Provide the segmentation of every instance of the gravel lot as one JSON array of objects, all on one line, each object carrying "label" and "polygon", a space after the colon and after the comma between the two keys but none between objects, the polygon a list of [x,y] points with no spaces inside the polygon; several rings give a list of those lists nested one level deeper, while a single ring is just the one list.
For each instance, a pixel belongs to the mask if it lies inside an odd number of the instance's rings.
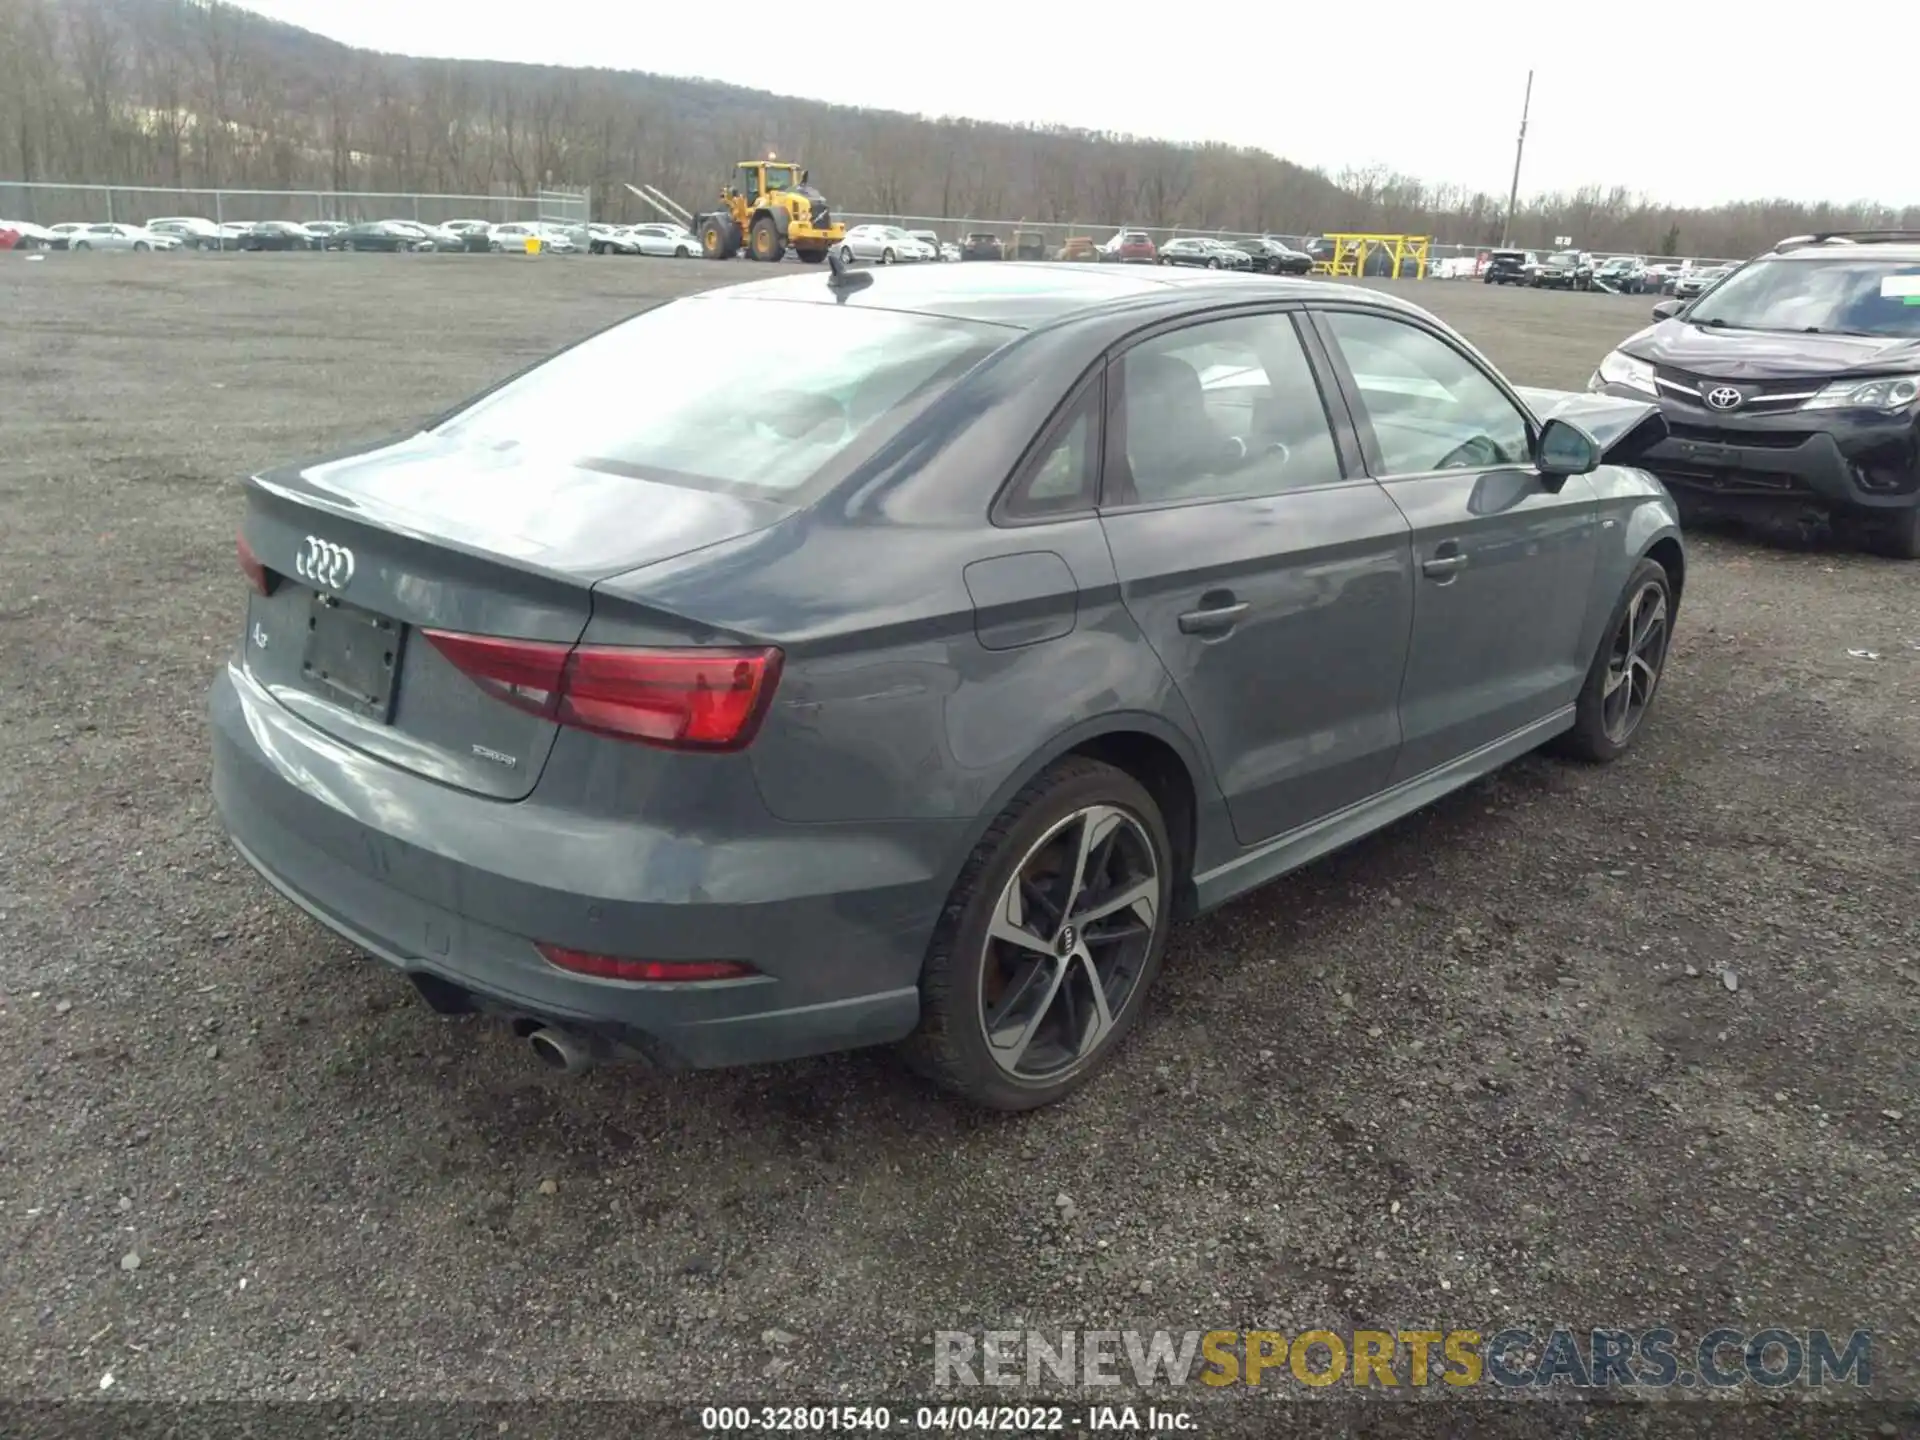
[{"label": "gravel lot", "polygon": [[[1634,755],[1603,771],[1536,758],[1177,934],[1149,1020],[1105,1080],[1063,1108],[1011,1121],[961,1112],[876,1055],[660,1080],[628,1069],[561,1081],[487,1022],[437,1019],[398,981],[271,895],[225,848],[209,800],[202,697],[243,610],[232,543],[243,471],[405,426],[647,300],[761,272],[692,262],[415,257],[0,257],[0,1157],[0,1387],[17,1398],[97,1394],[196,1397],[838,1396],[853,1402],[927,1393],[933,1329],[1479,1327],[1521,1324],[1875,1328],[1876,1391],[1920,1395],[1920,1159],[1920,565],[1699,535],[1663,699]],[[1523,383],[1576,388],[1650,302],[1431,282],[1416,292]]]}]

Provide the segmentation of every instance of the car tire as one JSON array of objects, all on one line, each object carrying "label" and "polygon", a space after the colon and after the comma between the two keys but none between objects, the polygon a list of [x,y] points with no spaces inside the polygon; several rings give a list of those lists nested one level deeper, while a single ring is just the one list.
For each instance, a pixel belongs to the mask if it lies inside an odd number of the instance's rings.
[{"label": "car tire", "polygon": [[1861,547],[1871,553],[1894,559],[1909,560],[1920,560],[1920,507],[1914,507],[1894,516],[1882,517],[1877,525],[1860,538]]},{"label": "car tire", "polygon": [[891,248],[887,248],[882,251],[880,259],[880,263],[889,265],[895,263],[896,258],[894,252]]},{"label": "car tire", "polygon": [[690,258],[690,251],[686,246],[682,245],[676,247],[674,254],[674,258],[679,259],[685,259]]},{"label": "car tire", "polygon": [[[1110,1060],[1139,1016],[1164,954],[1171,917],[1174,854],[1160,809],[1145,789],[1127,773],[1092,759],[1068,756],[1028,782],[983,836],[964,865],[935,931],[921,975],[921,1025],[902,1047],[906,1061],[945,1090],[985,1109],[1022,1112],[1056,1102],[1086,1083]],[[1092,887],[1060,882],[1066,864],[1083,864],[1089,839],[1108,895],[1138,889],[1140,901],[1098,917],[1097,957],[1073,921]],[[988,1037],[997,1003],[1002,1036],[1022,1029],[1025,1039],[997,1045]],[[1031,935],[1030,947],[994,935],[995,928]],[[1036,986],[1049,986],[1030,1013],[1019,1004]],[[1037,917],[1028,928],[1008,915],[1009,906]],[[1020,1069],[1037,1044],[1041,1058],[1029,1074]],[[1071,890],[1063,916],[1058,915],[1062,893]],[[1105,1005],[1093,1003],[1097,977]]]},{"label": "car tire", "polygon": [[83,251],[87,251],[92,248],[89,242],[82,240],[70,242],[69,249],[76,252]]},{"label": "car tire", "polygon": [[[1611,614],[1576,702],[1575,724],[1556,740],[1554,748],[1565,756],[1594,763],[1609,763],[1631,747],[1657,695],[1669,651],[1674,613],[1672,582],[1663,565],[1644,557],[1635,567]],[[1636,642],[1628,631],[1630,623],[1639,629],[1641,638]],[[1623,700],[1616,700],[1623,686],[1627,692]],[[1657,618],[1648,612],[1657,605]]]},{"label": "car tire", "polygon": [[855,263],[855,256],[850,246],[843,245],[840,251],[842,262],[847,265],[851,265]]}]

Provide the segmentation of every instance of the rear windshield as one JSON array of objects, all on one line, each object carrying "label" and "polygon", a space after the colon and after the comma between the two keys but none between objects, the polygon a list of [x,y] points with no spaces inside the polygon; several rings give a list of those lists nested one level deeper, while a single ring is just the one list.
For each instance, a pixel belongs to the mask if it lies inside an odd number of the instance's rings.
[{"label": "rear windshield", "polygon": [[1920,339],[1920,262],[1861,256],[1759,260],[1737,271],[1697,302],[1686,316],[1692,322],[1738,328],[1803,333],[1833,333]]},{"label": "rear windshield", "polygon": [[876,309],[691,297],[662,305],[576,345],[449,418],[432,432],[450,440],[590,469],[758,498],[798,501],[806,486],[857,445],[870,449],[898,430],[907,410],[937,395],[1016,334],[1004,327]]}]

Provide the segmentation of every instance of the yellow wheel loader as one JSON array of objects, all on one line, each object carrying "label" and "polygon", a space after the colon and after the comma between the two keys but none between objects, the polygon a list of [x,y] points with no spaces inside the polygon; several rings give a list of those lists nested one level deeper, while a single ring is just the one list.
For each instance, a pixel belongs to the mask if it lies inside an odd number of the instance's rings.
[{"label": "yellow wheel loader", "polygon": [[721,209],[697,216],[696,229],[706,259],[732,259],[744,249],[751,259],[777,263],[792,248],[805,263],[820,263],[844,237],[846,227],[833,219],[824,196],[808,184],[808,171],[794,163],[768,160],[738,163],[730,183],[721,192]]}]

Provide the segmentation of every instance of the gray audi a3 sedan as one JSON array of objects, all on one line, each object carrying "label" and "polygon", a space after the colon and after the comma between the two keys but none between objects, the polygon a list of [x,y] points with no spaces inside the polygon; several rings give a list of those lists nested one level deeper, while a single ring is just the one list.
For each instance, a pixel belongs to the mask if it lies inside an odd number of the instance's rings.
[{"label": "gray audi a3 sedan", "polygon": [[1684,580],[1685,553],[1669,495],[1631,460],[1666,433],[1651,404],[1513,388],[1462,338],[1411,303],[1362,287],[1162,269],[1007,264],[808,272],[674,300],[612,326],[403,438],[249,479],[238,556],[252,590],[238,643],[211,691],[214,795],[232,842],[273,887],[356,946],[403,971],[438,1011],[493,1013],[563,1070],[611,1057],[705,1068],[897,1042],[916,1067],[974,1103],[1015,1110],[1052,1102],[1090,1078],[1139,1018],[1174,922],[1321,856],[1548,742],[1594,762],[1628,748],[1654,701]]}]

